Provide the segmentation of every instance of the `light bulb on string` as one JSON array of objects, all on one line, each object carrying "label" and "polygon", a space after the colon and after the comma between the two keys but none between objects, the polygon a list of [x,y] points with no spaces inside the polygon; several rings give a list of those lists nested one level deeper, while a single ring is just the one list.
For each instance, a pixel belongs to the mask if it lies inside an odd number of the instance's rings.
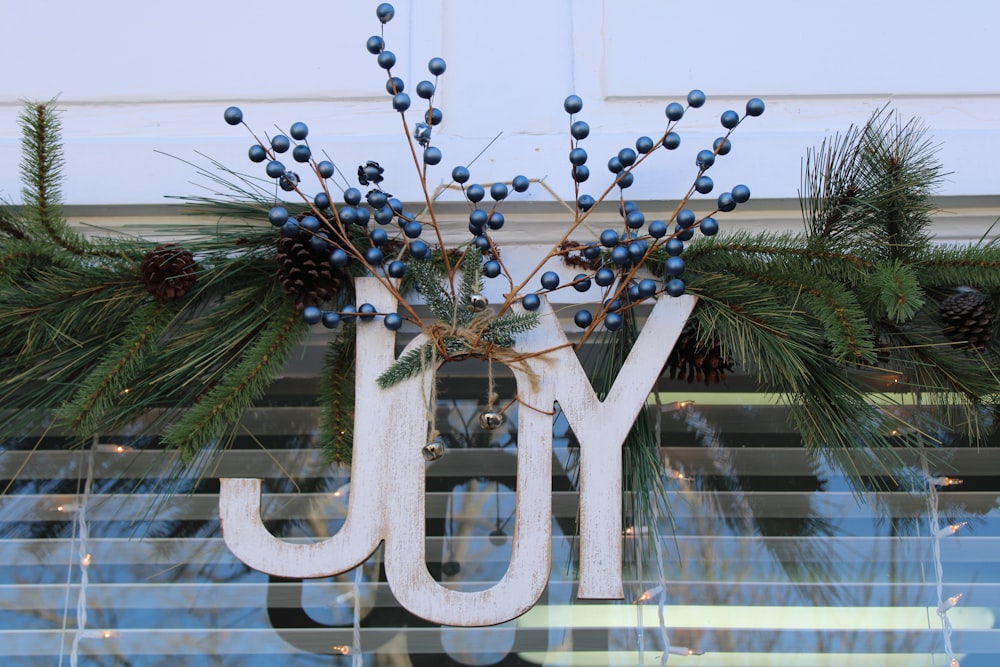
[{"label": "light bulb on string", "polygon": [[955,607],[964,595],[963,593],[958,593],[944,600],[937,608],[937,614],[940,616],[944,616],[950,609]]},{"label": "light bulb on string", "polygon": [[959,523],[949,525],[939,529],[934,532],[934,537],[946,537],[951,536],[958,532],[962,528],[967,525],[968,522],[964,521]]},{"label": "light bulb on string", "polygon": [[945,487],[961,485],[964,481],[960,479],[944,476],[930,478],[930,484],[937,487]]}]

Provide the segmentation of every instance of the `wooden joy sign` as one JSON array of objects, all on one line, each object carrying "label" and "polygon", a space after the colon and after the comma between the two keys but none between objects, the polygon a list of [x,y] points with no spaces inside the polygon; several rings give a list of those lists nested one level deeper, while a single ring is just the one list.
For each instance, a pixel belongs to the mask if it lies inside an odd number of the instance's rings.
[{"label": "wooden joy sign", "polygon": [[[425,461],[421,452],[429,430],[424,407],[430,399],[432,376],[430,371],[381,390],[375,380],[394,362],[395,334],[376,322],[357,322],[356,398],[351,496],[345,521],[338,533],[316,544],[291,543],[274,537],[264,526],[260,513],[261,479],[237,478],[221,479],[220,514],[225,543],[240,560],[258,571],[289,578],[328,577],[361,565],[384,542],[384,568],[390,588],[403,608],[431,622],[459,626],[488,626],[514,619],[534,606],[547,584],[551,562],[551,479],[552,417],[534,409],[518,410],[517,495],[511,559],[505,576],[488,590],[473,592],[450,591],[432,578],[425,564]],[[660,296],[607,397],[600,402],[550,306],[543,300],[539,325],[518,337],[513,351],[520,356],[551,350],[512,366],[520,401],[545,410],[557,401],[580,445],[580,558],[579,599],[622,599],[622,445],[696,302],[693,296]],[[380,313],[396,312],[397,304],[391,292],[371,277],[356,280],[357,303],[372,303]],[[422,334],[412,341],[408,350],[427,342]]]}]

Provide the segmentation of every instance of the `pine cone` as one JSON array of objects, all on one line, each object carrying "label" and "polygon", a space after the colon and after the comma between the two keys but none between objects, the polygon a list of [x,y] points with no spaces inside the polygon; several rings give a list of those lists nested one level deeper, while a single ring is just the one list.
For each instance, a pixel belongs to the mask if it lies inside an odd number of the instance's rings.
[{"label": "pine cone", "polygon": [[969,288],[960,288],[959,292],[943,300],[938,309],[944,328],[944,334],[954,341],[964,343],[964,347],[973,350],[981,350],[989,344],[995,329],[996,307],[989,297],[979,291]]},{"label": "pine cone", "polygon": [[725,378],[725,371],[733,371],[733,361],[722,357],[720,343],[712,339],[704,340],[695,326],[687,326],[683,331],[667,360],[665,365],[669,372],[670,379],[686,380],[690,384],[697,380],[708,385],[717,384]]},{"label": "pine cone", "polygon": [[196,264],[191,252],[172,244],[167,244],[153,249],[146,254],[140,266],[141,278],[149,293],[161,301],[170,301],[182,298],[190,291],[196,280]]},{"label": "pine cone", "polygon": [[313,250],[307,240],[281,235],[278,240],[277,247],[278,275],[286,294],[294,300],[297,309],[301,310],[309,306],[319,306],[332,299],[348,277],[342,270],[332,266],[329,261],[329,248],[320,253]]}]

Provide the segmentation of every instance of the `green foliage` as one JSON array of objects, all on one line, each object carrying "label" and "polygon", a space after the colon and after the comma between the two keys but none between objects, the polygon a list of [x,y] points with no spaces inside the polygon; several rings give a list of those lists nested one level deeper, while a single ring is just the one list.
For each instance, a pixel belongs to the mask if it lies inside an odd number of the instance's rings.
[{"label": "green foliage", "polygon": [[407,351],[377,378],[377,386],[384,389],[434,367],[439,363],[451,359],[473,356],[486,358],[491,347],[508,348],[513,347],[516,336],[537,326],[539,319],[537,313],[508,311],[496,316],[487,311],[478,313],[468,306],[471,297],[483,290],[482,258],[467,251],[461,263],[462,275],[457,294],[452,298],[445,286],[447,277],[443,266],[436,262],[427,261],[412,263],[411,270],[416,288],[440,322],[427,329],[428,340],[424,344]]},{"label": "green foliage", "polygon": [[329,343],[324,359],[324,364],[319,386],[320,436],[325,461],[349,466],[352,460],[354,407],[355,401],[355,357],[356,351],[354,327],[348,327],[348,331]]}]

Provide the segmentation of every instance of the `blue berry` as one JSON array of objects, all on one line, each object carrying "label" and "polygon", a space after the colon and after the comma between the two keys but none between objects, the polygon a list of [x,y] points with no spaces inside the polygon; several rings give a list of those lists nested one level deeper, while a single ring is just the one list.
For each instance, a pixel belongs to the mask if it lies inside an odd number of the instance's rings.
[{"label": "blue berry", "polygon": [[582,140],[589,136],[590,128],[586,122],[582,121],[576,121],[571,124],[570,130],[572,137],[578,140]]},{"label": "blue berry", "polygon": [[634,229],[639,229],[644,225],[645,221],[644,215],[640,212],[638,210],[629,212],[626,216],[626,223],[629,228]]},{"label": "blue berry", "polygon": [[395,313],[390,313],[385,316],[383,323],[386,329],[390,331],[396,331],[400,329],[403,322],[401,317]]},{"label": "blue berry", "polygon": [[387,79],[385,86],[386,91],[389,95],[393,95],[404,92],[405,86],[404,81],[399,77],[394,76]]},{"label": "blue berry", "polygon": [[762,115],[765,109],[765,103],[759,98],[752,98],[746,102],[746,113],[748,116],[755,117]]},{"label": "blue berry", "polygon": [[387,195],[383,192],[379,190],[372,190],[365,194],[365,198],[369,205],[375,209],[379,209],[386,206],[388,199]]},{"label": "blue berry", "polygon": [[637,158],[636,152],[630,148],[625,148],[618,152],[618,159],[621,164],[626,167],[633,165]]},{"label": "blue berry", "polygon": [[727,110],[721,115],[720,120],[723,127],[727,129],[733,129],[739,124],[740,120],[739,114],[735,111],[731,110]]},{"label": "blue berry", "polygon": [[417,94],[420,98],[429,100],[434,96],[435,90],[434,84],[430,81],[422,80],[417,84],[416,89]]},{"label": "blue berry", "polygon": [[386,225],[392,222],[395,216],[393,212],[389,206],[385,206],[376,209],[373,215],[375,221],[380,225]]},{"label": "blue berry", "polygon": [[279,227],[286,223],[289,218],[289,214],[286,208],[279,206],[274,206],[268,213],[268,221],[274,226]]},{"label": "blue berry", "polygon": [[251,161],[257,163],[264,161],[267,157],[267,153],[263,146],[255,144],[248,149],[248,156]]},{"label": "blue berry", "polygon": [[567,113],[572,114],[578,113],[582,110],[583,102],[579,96],[575,95],[570,95],[564,99],[564,108]]},{"label": "blue berry", "polygon": [[412,257],[419,260],[424,259],[430,255],[430,249],[427,244],[420,240],[415,240],[410,243],[409,250]]},{"label": "blue berry", "polygon": [[384,47],[384,41],[382,37],[376,35],[369,37],[366,43],[366,48],[370,54],[374,55],[380,53]]},{"label": "blue berry", "polygon": [[608,312],[605,316],[603,322],[605,327],[610,331],[616,331],[621,328],[623,322],[623,318],[621,314],[614,312]]},{"label": "blue berry", "polygon": [[684,244],[682,240],[676,237],[675,237],[668,240],[665,246],[667,254],[671,256],[679,256],[683,252]]},{"label": "blue berry", "polygon": [[712,191],[714,184],[713,180],[709,176],[702,175],[697,178],[695,182],[695,190],[701,194],[706,194]]},{"label": "blue berry", "polygon": [[224,118],[227,123],[234,126],[240,124],[243,120],[243,112],[239,107],[231,106],[224,110]]},{"label": "blue berry", "polygon": [[640,241],[634,241],[629,244],[627,248],[629,257],[631,263],[636,264],[642,260],[648,249],[648,244],[644,241],[638,240]]},{"label": "blue berry", "polygon": [[657,290],[657,282],[647,278],[640,281],[637,286],[639,298],[649,298],[655,295]]},{"label": "blue berry", "polygon": [[613,263],[618,266],[627,266],[630,262],[630,255],[628,249],[624,246],[619,245],[613,248],[610,254],[610,258]]},{"label": "blue berry", "polygon": [[481,231],[488,221],[489,214],[484,210],[477,208],[470,212],[469,217],[470,225]]},{"label": "blue berry", "polygon": [[593,197],[585,194],[580,196],[577,202],[578,206],[581,211],[587,211],[591,209],[596,203]]},{"label": "blue berry", "polygon": [[575,276],[573,286],[576,291],[581,292],[586,292],[591,288],[592,282],[590,278],[585,274],[579,274]]},{"label": "blue berry", "polygon": [[343,198],[346,203],[352,206],[356,206],[359,205],[362,199],[362,194],[359,189],[351,187],[343,191]]},{"label": "blue berry", "polygon": [[265,170],[268,176],[272,178],[279,178],[284,174],[286,170],[284,166],[280,161],[272,160],[267,165]]},{"label": "blue berry", "polygon": [[333,176],[335,170],[332,162],[323,160],[317,164],[317,172],[319,173],[320,177],[325,179],[330,178]]},{"label": "blue berry", "polygon": [[666,274],[677,278],[683,274],[685,267],[685,262],[680,256],[671,256],[664,262],[664,270]]},{"label": "blue berry", "polygon": [[681,138],[679,134],[675,132],[671,132],[664,136],[663,146],[669,150],[673,150],[680,146]]},{"label": "blue berry", "polygon": [[309,161],[311,157],[311,152],[310,147],[304,144],[301,144],[294,147],[292,154],[294,160],[301,163],[305,163]]},{"label": "blue berry", "polygon": [[477,249],[484,252],[490,250],[490,243],[489,239],[485,234],[481,234],[473,238],[473,243]]},{"label": "blue berry", "polygon": [[440,163],[442,159],[442,154],[439,148],[431,146],[424,150],[423,157],[424,162],[429,165],[436,165]]},{"label": "blue berry", "polygon": [[357,209],[350,206],[340,207],[338,211],[338,220],[345,226],[353,224],[357,219]]},{"label": "blue berry", "polygon": [[466,196],[469,201],[473,203],[479,203],[485,196],[485,190],[480,184],[473,184],[466,189]]},{"label": "blue berry", "polygon": [[720,194],[717,201],[718,210],[725,212],[731,211],[736,208],[737,204],[733,196],[730,192],[725,192]]},{"label": "blue berry", "polygon": [[446,61],[439,57],[433,57],[428,63],[428,71],[435,76],[441,76],[446,70]]},{"label": "blue berry", "polygon": [[462,184],[466,183],[470,177],[470,172],[465,166],[456,166],[452,171],[451,175],[453,180],[457,183]]},{"label": "blue berry", "polygon": [[410,108],[411,101],[409,95],[405,93],[398,93],[393,96],[392,105],[396,111],[403,112]]},{"label": "blue berry", "polygon": [[696,158],[696,166],[702,170],[706,170],[714,164],[715,160],[715,154],[710,150],[705,149],[699,152]]},{"label": "blue berry", "polygon": [[365,250],[364,255],[366,262],[372,266],[381,264],[384,258],[383,252],[378,247],[372,247]]},{"label": "blue berry", "polygon": [[606,267],[600,267],[595,273],[594,280],[597,285],[601,287],[606,287],[614,283],[615,275],[614,271]]},{"label": "blue berry", "polygon": [[318,307],[312,306],[306,306],[302,312],[302,317],[305,322],[310,325],[319,323],[322,318],[322,312]]},{"label": "blue berry", "polygon": [[491,230],[498,230],[502,228],[505,222],[503,214],[497,211],[493,211],[495,212],[491,213],[487,224]]},{"label": "blue berry", "polygon": [[599,258],[601,254],[601,249],[600,245],[594,243],[590,243],[584,247],[581,253],[585,258],[592,260]]},{"label": "blue berry", "polygon": [[624,166],[616,155],[609,159],[608,164],[608,169],[611,173],[616,174],[620,173],[624,170]]},{"label": "blue berry", "polygon": [[580,183],[584,182],[589,179],[590,173],[589,168],[585,165],[579,165],[574,167],[573,172],[573,178],[575,182]]},{"label": "blue berry", "polygon": [[433,126],[439,125],[443,119],[443,114],[440,108],[433,108],[425,112],[424,117],[425,122]]},{"label": "blue berry", "polygon": [[404,235],[408,238],[414,239],[419,237],[421,235],[423,228],[422,224],[416,221],[408,221],[403,226]]},{"label": "blue berry", "polygon": [[291,143],[288,137],[279,133],[271,139],[271,148],[277,153],[283,153],[290,149]]},{"label": "blue berry", "polygon": [[380,3],[376,9],[376,16],[382,24],[388,23],[394,16],[394,7],[389,3]]},{"label": "blue berry", "polygon": [[346,304],[341,307],[340,314],[341,320],[345,322],[351,322],[356,318],[358,310],[353,304]]},{"label": "blue berry", "polygon": [[517,175],[512,180],[512,187],[515,192],[522,193],[528,190],[530,183],[529,179],[525,176],[521,175]]},{"label": "blue berry", "polygon": [[681,241],[687,241],[694,237],[694,228],[684,228],[679,225],[675,225],[675,237]]},{"label": "blue berry", "polygon": [[280,230],[282,235],[291,238],[295,238],[299,236],[301,230],[296,220],[289,220],[282,225]]},{"label": "blue berry", "polygon": [[320,192],[315,195],[313,201],[314,206],[320,210],[324,210],[330,208],[331,204],[330,200],[328,196],[325,192]]},{"label": "blue berry", "polygon": [[645,154],[650,152],[653,148],[655,144],[651,138],[647,136],[640,136],[636,141],[636,150],[638,153]]},{"label": "blue berry", "polygon": [[525,310],[530,311],[536,311],[540,306],[541,301],[538,295],[532,293],[525,295],[522,299],[522,305]]},{"label": "blue berry", "polygon": [[692,89],[687,96],[687,102],[690,107],[695,108],[699,108],[705,104],[706,96],[704,92],[698,89]]},{"label": "blue berry", "polygon": [[493,184],[490,188],[490,197],[496,201],[501,201],[506,198],[508,194],[508,187],[503,183],[498,182]]},{"label": "blue berry", "polygon": [[581,148],[573,148],[569,154],[569,160],[571,164],[579,166],[585,164],[588,157],[586,151]]},{"label": "blue berry", "polygon": [[384,50],[377,55],[377,64],[382,68],[388,70],[394,66],[396,62],[396,56],[392,51]]},{"label": "blue berry", "polygon": [[489,278],[494,278],[500,275],[501,271],[501,266],[499,262],[495,260],[489,260],[483,264],[483,275]]},{"label": "blue berry", "polygon": [[329,258],[330,264],[335,267],[342,268],[348,264],[350,258],[346,251],[339,248],[332,251]]},{"label": "blue berry", "polygon": [[314,216],[309,215],[303,217],[299,223],[300,227],[310,233],[315,233],[319,231],[320,227],[320,221]]},{"label": "blue berry", "polygon": [[541,283],[542,287],[549,290],[553,290],[557,288],[559,284],[559,275],[552,271],[546,271],[541,277]]},{"label": "blue berry", "polygon": [[677,278],[673,278],[666,283],[665,290],[671,297],[678,297],[684,294],[685,289],[685,285],[683,281]]},{"label": "blue berry", "polygon": [[402,213],[403,209],[403,204],[399,199],[395,198],[389,198],[388,201],[388,206],[396,213]]},{"label": "blue berry", "polygon": [[359,319],[366,322],[373,320],[377,311],[373,304],[365,303],[358,308],[359,315]]},{"label": "blue berry", "polygon": [[322,322],[323,326],[329,329],[335,329],[339,325],[341,317],[338,313],[331,311],[327,311],[322,314]]},{"label": "blue berry", "polygon": [[619,236],[617,232],[611,229],[606,229],[600,233],[600,243],[606,247],[612,248],[618,245],[619,241]]},{"label": "blue berry", "polygon": [[329,239],[321,235],[317,234],[309,237],[308,244],[312,252],[318,255],[322,255],[324,253],[329,251],[330,247]]},{"label": "blue berry", "polygon": [[719,155],[727,155],[732,150],[732,144],[730,140],[723,137],[719,137],[713,141],[713,150]]},{"label": "blue berry", "polygon": [[661,238],[667,234],[667,225],[661,220],[653,220],[648,227],[648,232],[651,237],[657,239]]},{"label": "blue berry", "polygon": [[733,187],[731,192],[734,200],[739,204],[744,203],[749,200],[751,195],[750,190],[746,185],[740,184]]},{"label": "blue berry", "polygon": [[639,209],[637,204],[633,201],[625,201],[620,205],[619,210],[620,215],[624,216],[631,212],[638,211]]},{"label": "blue berry", "polygon": [[574,322],[578,328],[587,328],[592,322],[593,318],[591,312],[585,309],[581,309],[574,314]]},{"label": "blue berry", "polygon": [[356,207],[356,213],[355,224],[362,226],[367,225],[370,219],[370,213],[368,209],[363,207]]},{"label": "blue berry", "polygon": [[628,173],[624,173],[619,176],[616,182],[619,187],[623,189],[630,187],[634,182],[634,177],[633,173],[629,172]]},{"label": "blue berry", "polygon": [[388,241],[388,237],[386,233],[383,229],[379,228],[375,228],[370,232],[369,236],[374,246],[380,246],[384,245]]},{"label": "blue berry", "polygon": [[719,223],[713,217],[705,217],[698,226],[703,235],[708,236],[713,236],[719,231]]},{"label": "blue berry", "polygon": [[678,212],[676,219],[677,224],[684,228],[690,227],[696,220],[696,214],[691,210],[685,208]]},{"label": "blue berry", "polygon": [[386,269],[388,276],[395,278],[402,278],[405,274],[406,270],[406,266],[404,262],[395,259],[394,261],[390,262]]},{"label": "blue berry", "polygon": [[298,141],[306,139],[308,132],[308,126],[303,122],[296,122],[289,128],[289,132],[292,138]]},{"label": "blue berry", "polygon": [[679,121],[683,116],[685,111],[683,106],[677,102],[673,102],[668,104],[665,110],[665,114],[670,121]]}]

